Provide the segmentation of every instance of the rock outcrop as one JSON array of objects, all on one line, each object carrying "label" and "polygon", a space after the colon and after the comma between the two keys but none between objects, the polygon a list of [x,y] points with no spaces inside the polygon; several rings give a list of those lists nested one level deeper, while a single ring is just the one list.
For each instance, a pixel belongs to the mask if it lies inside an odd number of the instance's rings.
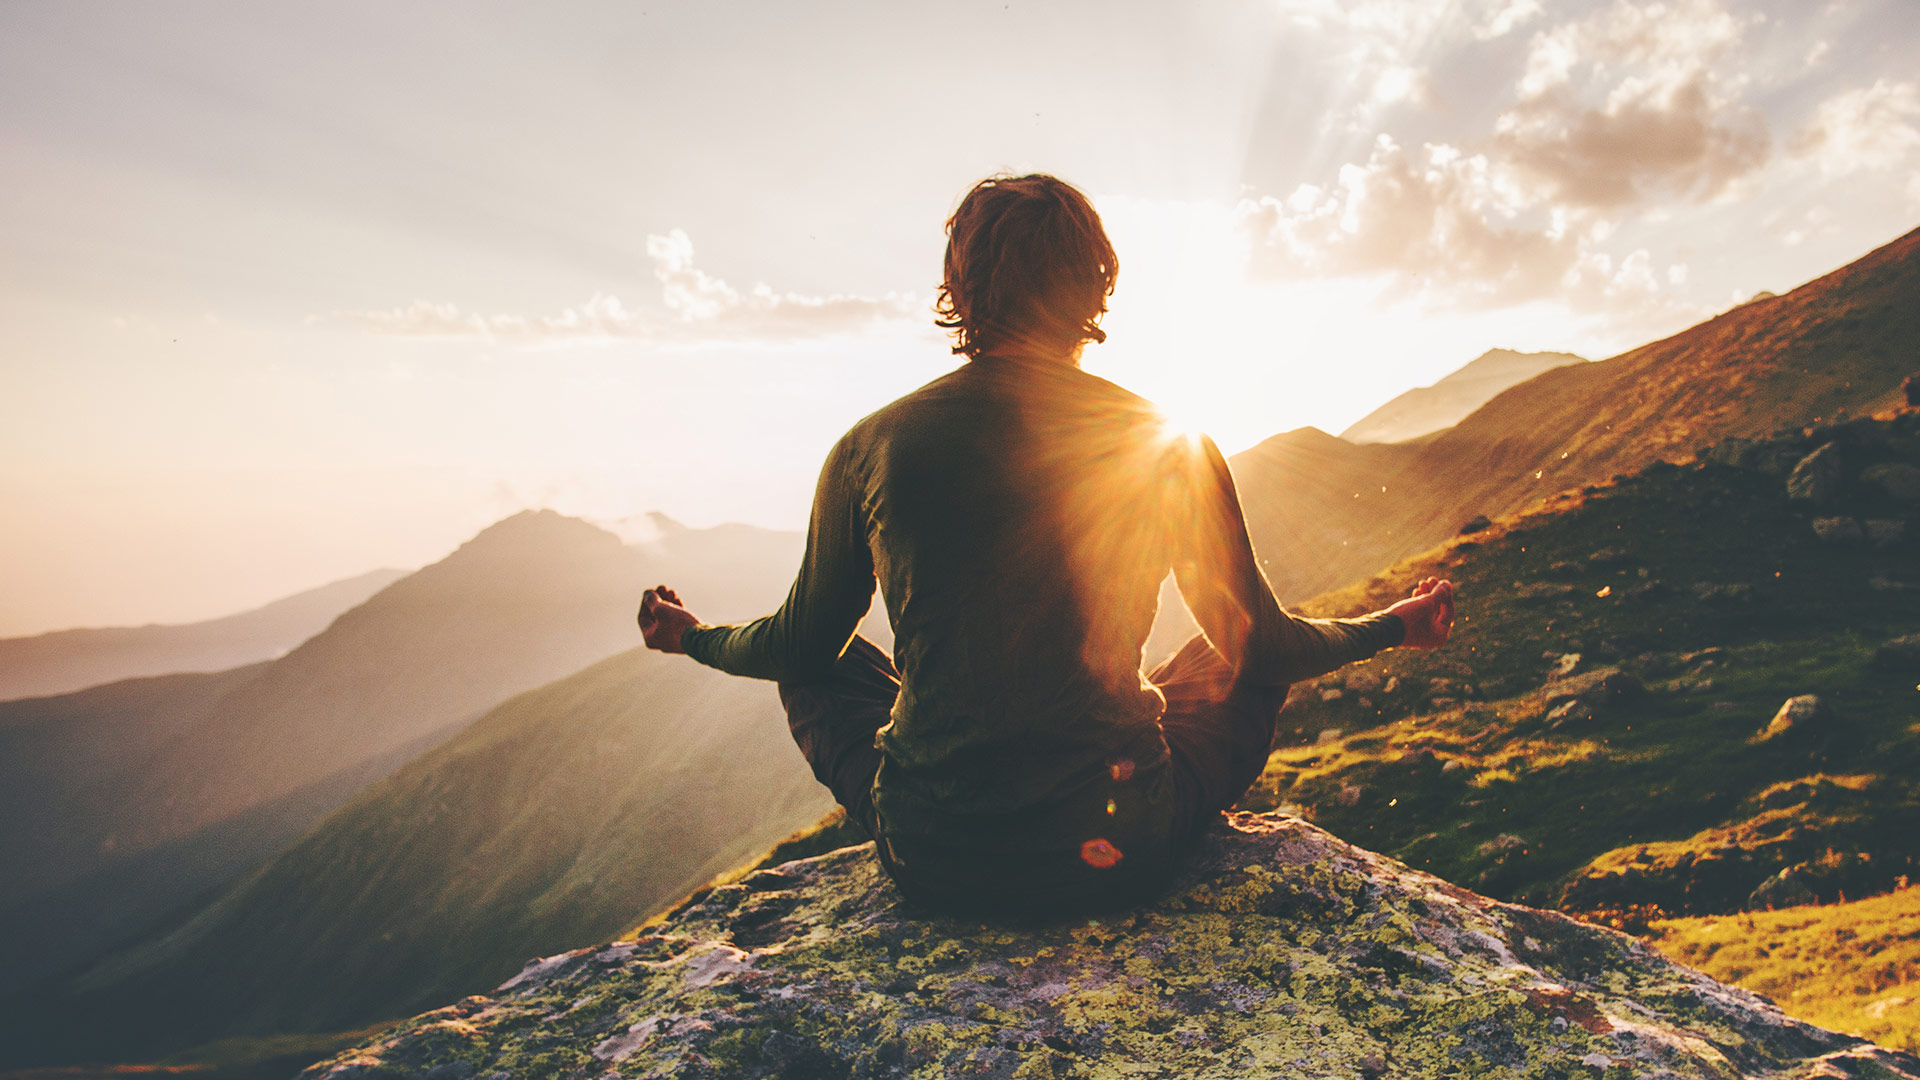
[{"label": "rock outcrop", "polygon": [[1019,928],[934,917],[903,904],[864,846],[784,865],[719,888],[631,939],[538,960],[495,992],[417,1017],[370,1044],[311,1067],[304,1080],[389,1076],[450,1078],[847,1076],[1470,1077],[1920,1077],[1920,1060],[1787,1018],[1769,1001],[1670,962],[1628,936],[1547,912],[1493,901],[1345,843],[1291,816],[1238,814],[1213,831],[1188,874],[1160,901],[1125,915]]}]

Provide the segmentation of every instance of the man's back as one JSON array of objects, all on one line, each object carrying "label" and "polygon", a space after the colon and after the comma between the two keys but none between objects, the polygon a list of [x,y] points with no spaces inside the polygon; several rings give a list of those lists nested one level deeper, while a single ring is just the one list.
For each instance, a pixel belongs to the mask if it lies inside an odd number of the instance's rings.
[{"label": "man's back", "polygon": [[1180,480],[1184,447],[1146,401],[1069,364],[985,356],[879,411],[848,433],[847,482],[893,627],[901,689],[891,723],[878,734],[885,757],[875,791],[876,808],[888,832],[905,837],[976,836],[1011,824],[1022,843],[1048,845],[1051,816],[1074,811],[1059,804],[1124,760],[1144,775],[1166,756],[1155,721],[1163,701],[1140,674],[1141,652],[1172,557],[1166,510]]}]

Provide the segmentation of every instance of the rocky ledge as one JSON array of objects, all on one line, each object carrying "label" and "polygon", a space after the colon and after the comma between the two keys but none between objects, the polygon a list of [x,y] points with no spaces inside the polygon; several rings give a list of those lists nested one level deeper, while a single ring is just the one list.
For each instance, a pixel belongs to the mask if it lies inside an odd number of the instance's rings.
[{"label": "rocky ledge", "polygon": [[302,1080],[424,1076],[432,1080],[544,1077],[1432,1077],[1920,1077],[1920,1060],[1788,1018],[1768,1000],[1670,962],[1629,936],[1547,912],[1491,900],[1352,845],[1294,817],[1240,814],[1214,830],[1185,878],[1159,902],[1121,917],[1017,928],[929,916],[903,903],[864,846],[786,864],[717,889],[632,939],[534,961],[496,991],[412,1019],[376,1041],[311,1067]]}]

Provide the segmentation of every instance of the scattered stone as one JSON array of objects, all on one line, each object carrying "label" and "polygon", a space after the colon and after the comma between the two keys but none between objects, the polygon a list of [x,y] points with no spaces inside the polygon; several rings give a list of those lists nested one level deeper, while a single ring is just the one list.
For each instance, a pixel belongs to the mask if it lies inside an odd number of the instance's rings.
[{"label": "scattered stone", "polygon": [[1805,884],[1798,880],[1794,867],[1788,867],[1769,877],[1753,890],[1747,901],[1747,910],[1771,910],[1814,903],[1818,901],[1817,895]]},{"label": "scattered stone", "polygon": [[1758,733],[1758,740],[1765,741],[1779,737],[1796,729],[1805,729],[1810,722],[1827,718],[1827,710],[1818,695],[1804,694],[1787,699],[1777,711],[1767,726]]},{"label": "scattered stone", "polygon": [[1601,667],[1582,674],[1566,678],[1548,687],[1546,699],[1549,704],[1566,699],[1592,699],[1599,704],[1613,704],[1643,695],[1646,689],[1640,680],[1616,667]]},{"label": "scattered stone", "polygon": [[1880,488],[1893,497],[1903,501],[1920,501],[1920,468],[1902,463],[1883,463],[1866,468],[1861,474],[1861,481]]},{"label": "scattered stone", "polygon": [[1453,758],[1446,761],[1441,770],[1443,774],[1450,774],[1459,772],[1464,770],[1468,767],[1463,760],[1457,758]]},{"label": "scattered stone", "polygon": [[1484,515],[1477,515],[1461,525],[1458,531],[1458,535],[1468,535],[1480,532],[1490,527],[1492,523],[1490,519]]},{"label": "scattered stone", "polygon": [[1365,794],[1365,785],[1353,784],[1343,784],[1337,793],[1336,800],[1342,807],[1352,807],[1358,804]]},{"label": "scattered stone", "polygon": [[1499,862],[1504,862],[1517,854],[1525,854],[1529,845],[1525,839],[1515,834],[1500,834],[1493,840],[1479,844],[1477,851],[1480,856],[1493,858]]},{"label": "scattered stone", "polygon": [[1316,745],[1325,745],[1336,741],[1343,735],[1343,729],[1336,727],[1329,727],[1321,730],[1316,739]]},{"label": "scattered stone", "polygon": [[1369,693],[1379,690],[1383,681],[1377,670],[1365,665],[1351,668],[1346,674],[1345,687],[1352,692]]},{"label": "scattered stone", "polygon": [[1626,550],[1618,548],[1604,548],[1592,552],[1588,557],[1589,567],[1604,569],[1620,566],[1630,560],[1630,555]]},{"label": "scattered stone", "polygon": [[1824,542],[1856,541],[1862,539],[1863,533],[1860,524],[1854,517],[1839,516],[1814,518],[1812,522],[1813,531]]},{"label": "scattered stone", "polygon": [[1559,679],[1571,675],[1581,662],[1583,658],[1581,654],[1576,652],[1569,652],[1559,656],[1549,674],[1549,680]]},{"label": "scattered stone", "polygon": [[1837,443],[1827,442],[1800,460],[1791,473],[1787,482],[1787,491],[1790,499],[1810,502],[1817,506],[1826,504],[1837,492],[1841,479],[1842,464]]},{"label": "scattered stone", "polygon": [[1873,659],[1873,665],[1883,670],[1898,672],[1920,672],[1920,634],[1910,634],[1884,641],[1876,650]]},{"label": "scattered stone", "polygon": [[1341,700],[1344,696],[1344,690],[1337,688],[1329,687],[1323,688],[1320,692],[1320,698],[1323,703],[1328,703]]},{"label": "scattered stone", "polygon": [[1382,687],[1381,692],[1385,694],[1390,694],[1395,692],[1398,688],[1399,684],[1399,680],[1397,676],[1390,676]]},{"label": "scattered stone", "polygon": [[1906,521],[1898,519],[1867,519],[1864,524],[1867,539],[1877,548],[1885,548],[1899,545],[1906,537]]}]

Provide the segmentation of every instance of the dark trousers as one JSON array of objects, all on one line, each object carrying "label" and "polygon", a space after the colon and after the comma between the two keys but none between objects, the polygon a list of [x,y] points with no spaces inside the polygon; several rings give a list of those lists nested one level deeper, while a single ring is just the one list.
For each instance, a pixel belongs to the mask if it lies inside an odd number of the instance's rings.
[{"label": "dark trousers", "polygon": [[[1286,687],[1234,687],[1230,667],[1198,634],[1148,676],[1168,702],[1160,723],[1169,753],[1173,796],[1171,833],[1189,840],[1243,795],[1264,770]],[[827,682],[778,686],[793,737],[819,781],[829,788],[848,816],[875,837],[882,864],[911,897],[914,891],[891,863],[874,811],[871,789],[881,760],[874,734],[889,721],[900,683],[889,655],[864,637],[855,637]]]}]

